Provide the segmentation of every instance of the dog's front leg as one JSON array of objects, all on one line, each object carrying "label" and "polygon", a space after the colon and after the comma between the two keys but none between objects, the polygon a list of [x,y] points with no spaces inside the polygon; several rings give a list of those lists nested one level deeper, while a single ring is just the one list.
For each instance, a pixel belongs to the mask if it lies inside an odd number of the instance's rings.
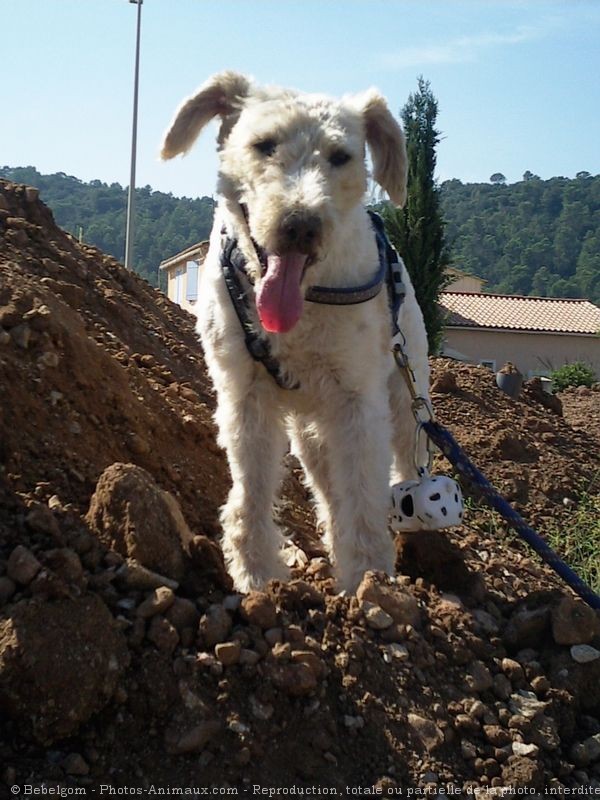
[{"label": "dog's front leg", "polygon": [[219,391],[216,419],[219,429],[219,442],[227,453],[233,484],[227,501],[220,511],[223,531],[223,551],[228,568],[237,590],[244,592],[262,588],[271,577],[286,580],[288,573],[280,552],[285,540],[273,520],[273,505],[280,482],[282,462],[287,440],[279,411],[271,390],[261,391],[259,386],[251,389],[247,394],[234,396],[226,391]]},{"label": "dog's front leg", "polygon": [[391,463],[391,436],[390,413],[387,393],[377,388],[364,395],[340,394],[319,412],[317,425],[326,451],[328,464],[328,482],[323,486],[329,511],[319,516],[327,520],[325,539],[334,566],[339,588],[354,593],[366,570],[378,570],[394,574],[395,549],[388,529],[389,497],[389,479]]}]

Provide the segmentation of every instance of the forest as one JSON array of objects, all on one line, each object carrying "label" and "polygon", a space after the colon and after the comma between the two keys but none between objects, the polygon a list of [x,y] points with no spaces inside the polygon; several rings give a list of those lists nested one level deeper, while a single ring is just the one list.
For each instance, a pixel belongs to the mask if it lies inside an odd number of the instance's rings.
[{"label": "forest", "polygon": [[[463,183],[457,179],[443,182],[440,187],[447,242],[454,267],[485,279],[487,291],[540,296],[583,297],[600,303],[600,177],[581,171],[575,178],[555,177],[545,181],[527,171],[521,181],[508,185],[500,174],[495,174],[489,183]],[[107,184],[97,180],[86,182],[65,174],[42,175],[33,167],[6,167],[0,167],[0,177],[38,187],[44,201],[53,211],[58,224],[75,235],[122,260],[124,256],[127,190],[118,183]],[[209,235],[215,202],[212,198],[180,198],[145,187],[136,190],[136,219],[135,270],[153,284],[157,286],[159,262]]]}]

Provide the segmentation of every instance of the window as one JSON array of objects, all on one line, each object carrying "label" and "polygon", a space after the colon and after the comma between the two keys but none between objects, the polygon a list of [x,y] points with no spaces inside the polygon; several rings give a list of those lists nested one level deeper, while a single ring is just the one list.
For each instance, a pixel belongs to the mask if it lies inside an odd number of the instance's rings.
[{"label": "window", "polygon": [[186,266],[187,272],[186,299],[191,302],[195,302],[197,300],[198,284],[198,271],[199,265],[197,261],[188,261]]},{"label": "window", "polygon": [[495,372],[496,370],[496,364],[495,360],[487,360],[483,359],[479,361],[479,365],[487,368]]},{"label": "window", "polygon": [[174,294],[173,299],[175,303],[181,305],[183,298],[183,283],[185,272],[185,268],[181,267],[175,270],[174,277]]}]

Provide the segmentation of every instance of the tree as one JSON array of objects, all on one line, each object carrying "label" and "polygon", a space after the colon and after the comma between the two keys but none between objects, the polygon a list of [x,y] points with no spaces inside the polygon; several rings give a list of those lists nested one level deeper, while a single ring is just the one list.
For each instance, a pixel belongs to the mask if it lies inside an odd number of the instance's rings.
[{"label": "tree", "polygon": [[506,178],[503,174],[498,172],[499,173],[495,173],[490,176],[490,182],[494,184],[501,185],[507,184],[506,183]]},{"label": "tree", "polygon": [[408,172],[407,204],[401,210],[388,204],[383,210],[383,216],[390,239],[402,257],[415,287],[416,296],[422,311],[427,331],[430,353],[437,352],[441,343],[444,319],[437,303],[439,294],[446,282],[445,269],[450,262],[444,236],[444,222],[440,207],[440,191],[434,179],[436,160],[436,147],[440,140],[440,133],[435,127],[438,111],[438,103],[431,91],[429,82],[421,76],[418,80],[418,89],[409,98],[401,113],[407,144]]}]

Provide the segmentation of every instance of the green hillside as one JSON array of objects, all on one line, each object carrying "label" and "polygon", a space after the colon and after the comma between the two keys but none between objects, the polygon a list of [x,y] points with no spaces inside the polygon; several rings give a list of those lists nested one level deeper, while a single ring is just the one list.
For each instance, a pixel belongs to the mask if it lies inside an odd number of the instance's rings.
[{"label": "green hillside", "polygon": [[512,184],[463,184],[456,179],[442,184],[442,206],[447,224],[446,233],[455,266],[485,279],[487,291],[531,295],[565,297],[586,297],[595,302],[600,302],[600,177],[581,172],[576,179],[557,177],[544,181],[526,172],[526,180]]},{"label": "green hillside", "polygon": [[[0,177],[39,188],[41,198],[52,210],[58,224],[64,229],[79,237],[81,228],[84,241],[94,245],[122,261],[124,257],[127,190],[117,183],[107,184],[97,180],[86,183],[75,177],[64,174],[42,175],[33,167],[5,167],[0,168]],[[212,224],[214,201],[207,197],[198,199],[180,198],[153,190],[147,186],[136,190],[136,216],[134,269],[154,285],[158,283],[158,264],[166,258],[200,240],[208,238]]]},{"label": "green hillside", "polygon": [[[527,172],[524,181],[506,185],[502,183],[466,184],[454,179],[441,184],[442,206],[447,226],[446,231],[454,266],[485,279],[487,290],[504,293],[567,297],[586,297],[600,304],[600,177],[582,173],[573,179],[558,177],[544,181]],[[121,260],[124,256],[126,189],[115,183],[109,185],[96,180],[86,183],[66,174],[42,175],[33,167],[2,167],[0,177],[39,187],[42,198],[52,209],[59,225],[79,237],[81,227],[84,239]],[[209,235],[215,201],[207,197],[196,199],[175,197],[146,187],[137,190],[135,269],[156,286],[160,261]]]}]

